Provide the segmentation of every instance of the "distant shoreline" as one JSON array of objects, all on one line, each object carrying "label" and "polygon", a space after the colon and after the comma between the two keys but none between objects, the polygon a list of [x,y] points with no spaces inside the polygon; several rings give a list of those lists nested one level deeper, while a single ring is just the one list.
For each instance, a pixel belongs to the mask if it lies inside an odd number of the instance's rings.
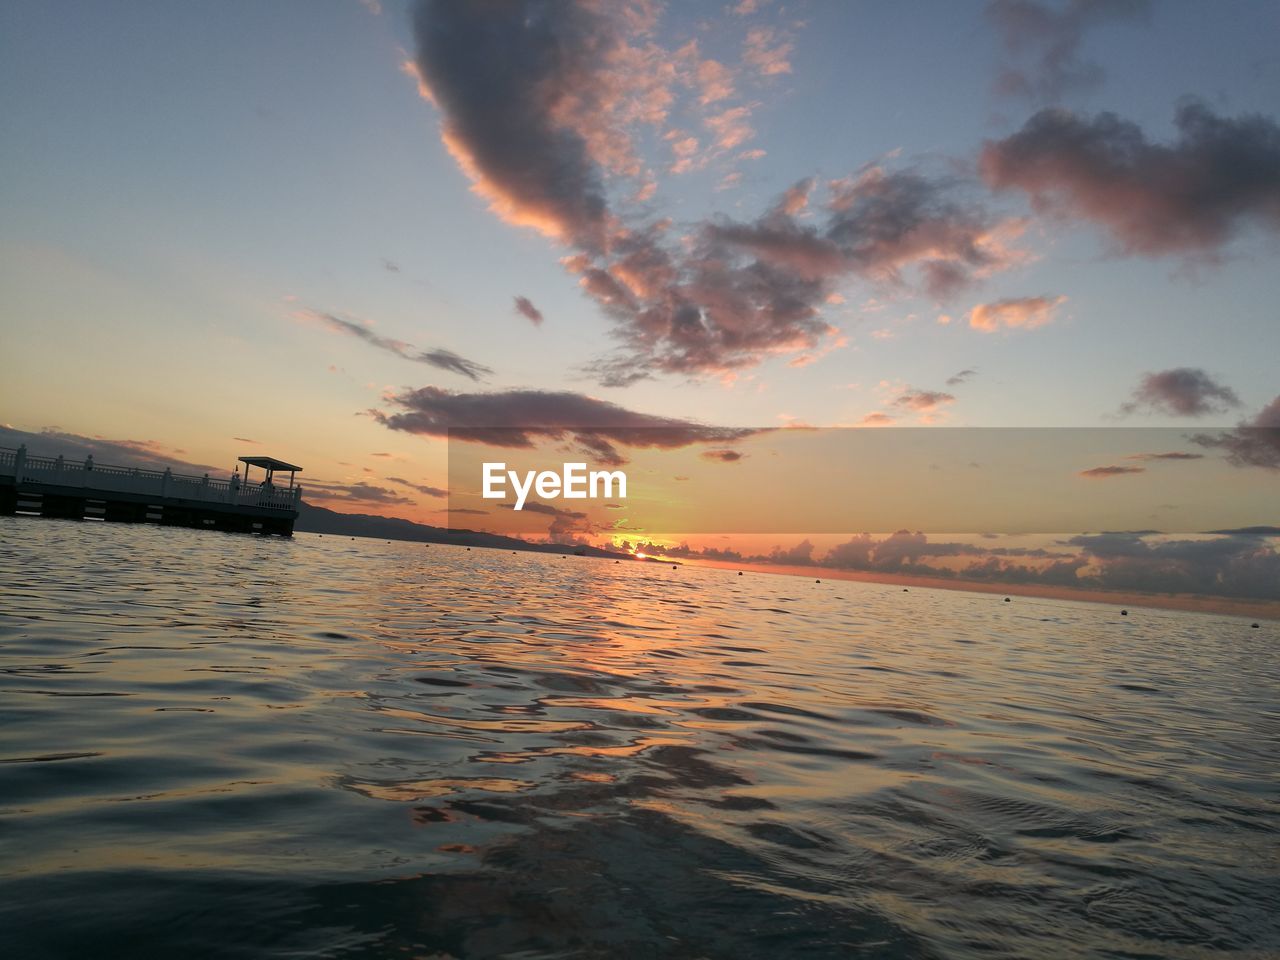
[{"label": "distant shoreline", "polygon": [[[699,558],[650,556],[642,559],[623,553],[590,548],[588,553],[578,555],[591,559],[665,563],[736,571],[740,570],[773,575],[849,581],[1000,595],[1103,603],[1120,606],[1215,614],[1280,621],[1280,601],[1256,600],[1193,594],[1148,594],[1132,591],[1117,591],[1038,584],[1017,584],[853,570],[816,566],[770,565]],[[433,541],[440,545],[538,553],[549,555],[574,556],[577,548],[567,545],[532,544],[524,540],[521,547],[470,541],[460,537],[452,542],[445,540]],[[353,535],[361,539],[419,542],[388,532],[385,536],[344,532],[340,536]],[[314,530],[300,530],[299,533],[317,535]],[[450,531],[456,534],[473,534],[469,531]]]},{"label": "distant shoreline", "polygon": [[1159,594],[1034,584],[1014,584],[946,578],[938,578],[812,566],[766,565],[691,558],[683,561],[691,566],[702,566],[731,570],[750,570],[756,573],[848,581],[1038,598],[1072,600],[1129,606],[1258,618],[1280,621],[1280,601],[1256,600],[1193,594]]}]

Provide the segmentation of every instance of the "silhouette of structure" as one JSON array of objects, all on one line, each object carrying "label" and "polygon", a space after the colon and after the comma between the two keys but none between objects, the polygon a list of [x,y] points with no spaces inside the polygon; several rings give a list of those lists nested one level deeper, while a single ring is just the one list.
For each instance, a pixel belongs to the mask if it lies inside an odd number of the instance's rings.
[{"label": "silhouette of structure", "polygon": [[[91,455],[82,461],[29,455],[25,445],[17,448],[0,447],[0,514],[142,523],[291,536],[303,489],[294,482],[301,467],[268,457],[239,457],[245,467],[243,479],[238,470],[229,479],[177,474],[166,468],[162,471],[97,464]],[[249,481],[250,466],[260,468],[266,474],[261,481]],[[275,484],[276,473],[289,473],[288,486]]]}]

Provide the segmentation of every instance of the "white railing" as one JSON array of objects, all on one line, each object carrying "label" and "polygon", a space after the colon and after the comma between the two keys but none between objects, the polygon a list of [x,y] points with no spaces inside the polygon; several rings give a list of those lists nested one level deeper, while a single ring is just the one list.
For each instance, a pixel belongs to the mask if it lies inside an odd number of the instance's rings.
[{"label": "white railing", "polygon": [[13,474],[16,485],[26,481],[97,491],[114,492],[289,510],[295,510],[303,492],[301,486],[283,487],[261,483],[244,483],[237,474],[228,480],[202,476],[175,474],[169,469],[160,471],[95,463],[92,456],[82,461],[28,455],[23,445],[18,448],[0,447],[0,473]]}]

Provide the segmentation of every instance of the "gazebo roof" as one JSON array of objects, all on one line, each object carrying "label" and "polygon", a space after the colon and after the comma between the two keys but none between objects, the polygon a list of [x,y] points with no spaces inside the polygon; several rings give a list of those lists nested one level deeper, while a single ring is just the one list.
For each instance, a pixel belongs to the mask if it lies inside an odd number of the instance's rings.
[{"label": "gazebo roof", "polygon": [[271,457],[251,456],[240,456],[239,461],[247,465],[254,466],[273,471],[301,472],[301,467]]}]

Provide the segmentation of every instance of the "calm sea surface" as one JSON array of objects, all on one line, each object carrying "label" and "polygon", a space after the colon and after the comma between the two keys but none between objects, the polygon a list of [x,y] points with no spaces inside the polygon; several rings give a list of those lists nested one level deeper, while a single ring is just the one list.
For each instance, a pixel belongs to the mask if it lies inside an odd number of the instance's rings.
[{"label": "calm sea surface", "polygon": [[1274,957],[1280,949],[1280,675],[1277,624],[1115,607],[753,574],[303,535],[288,541],[175,529],[0,518],[0,953],[10,957],[710,957]]}]

